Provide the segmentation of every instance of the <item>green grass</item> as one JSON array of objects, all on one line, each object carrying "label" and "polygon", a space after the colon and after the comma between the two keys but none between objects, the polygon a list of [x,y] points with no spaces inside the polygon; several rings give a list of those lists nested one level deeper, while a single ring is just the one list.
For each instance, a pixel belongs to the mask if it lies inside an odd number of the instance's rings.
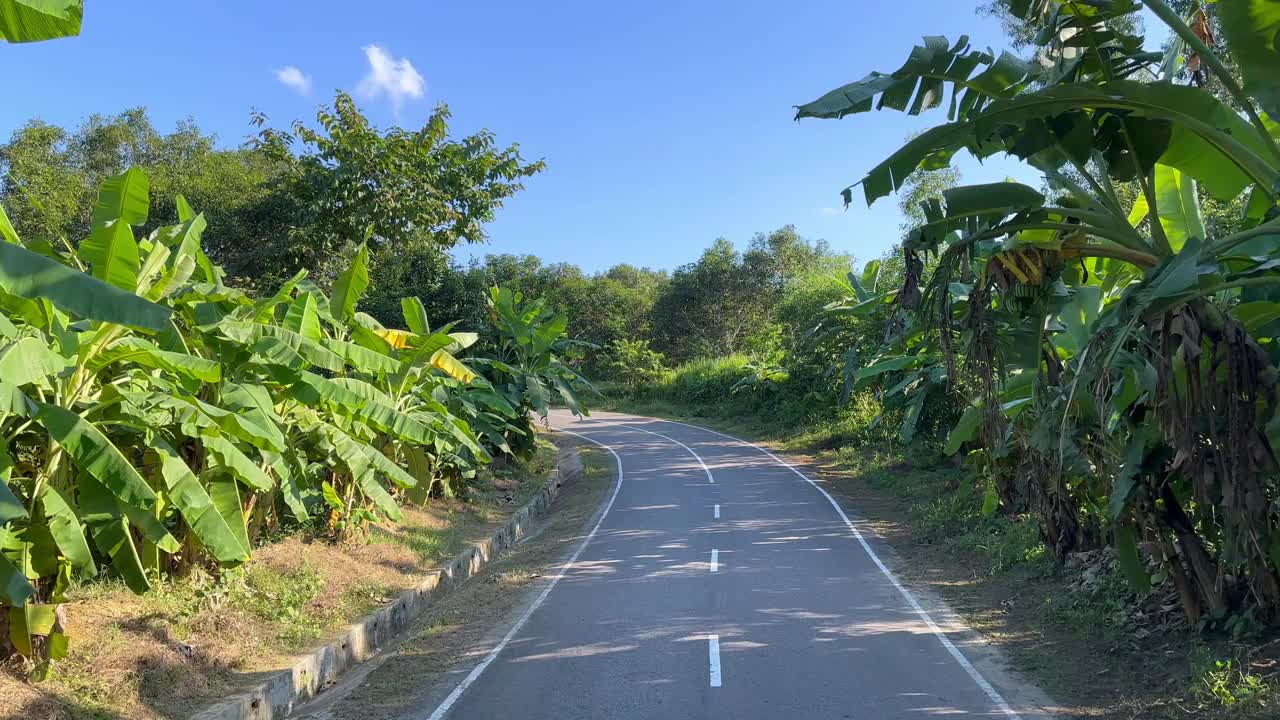
[{"label": "green grass", "polygon": [[369,542],[404,546],[414,552],[421,564],[428,567],[452,558],[474,541],[486,525],[501,516],[495,511],[499,506],[509,509],[517,509],[531,500],[542,489],[547,476],[556,464],[558,451],[553,444],[539,438],[532,458],[514,460],[495,470],[483,470],[469,488],[469,502],[463,507],[449,510],[446,527],[434,528],[418,525],[402,525],[389,529],[375,527],[369,537]]},{"label": "green grass", "polygon": [[244,574],[242,582],[234,584],[227,600],[229,605],[270,623],[276,628],[277,637],[289,646],[296,647],[317,637],[320,628],[326,627],[333,622],[333,617],[319,617],[308,611],[308,605],[320,595],[324,587],[324,578],[320,571],[308,562],[293,571],[283,572],[261,565],[249,565]]},{"label": "green grass", "polygon": [[872,453],[844,447],[819,452],[819,457],[837,468],[865,481],[877,490],[901,499],[914,535],[918,540],[945,547],[947,552],[969,563],[984,576],[994,576],[1017,569],[1036,575],[1053,573],[1053,563],[1041,541],[1034,521],[1022,516],[984,515],[981,510],[982,498],[968,470],[938,463],[926,450],[910,453],[916,461],[906,463],[901,452]]},{"label": "green grass", "polygon": [[402,525],[390,530],[375,528],[369,538],[369,542],[403,546],[414,552],[421,564],[429,567],[454,556],[463,550],[472,536],[490,520],[486,509],[467,505],[464,509],[449,511],[446,528],[434,528],[418,525]]},{"label": "green grass", "polygon": [[1242,662],[1234,659],[1223,659],[1207,648],[1199,648],[1192,656],[1192,680],[1187,694],[1199,703],[1201,708],[1213,713],[1212,717],[1224,719],[1257,717],[1256,713],[1280,709],[1280,683],[1273,678],[1269,679],[1242,668]]},{"label": "green grass", "polygon": [[1078,591],[1047,596],[1039,610],[1041,622],[1079,634],[1088,634],[1103,640],[1109,645],[1114,646],[1132,639],[1135,628],[1132,616],[1134,605],[1134,597],[1127,580],[1115,569],[1100,571],[1097,583],[1091,591]]},{"label": "green grass", "polygon": [[[126,617],[100,627],[95,633],[73,637],[75,652],[55,664],[46,691],[67,701],[59,718],[117,718],[116,708],[141,698],[173,698],[176,688],[191,681],[193,673],[225,676],[231,668],[209,663],[197,654],[185,663],[154,662],[133,666],[127,646],[141,633],[166,644],[192,641],[194,625],[250,616],[256,620],[254,641],[278,650],[293,651],[311,644],[345,614],[370,604],[355,598],[317,614],[311,604],[324,590],[324,579],[319,569],[305,562],[292,571],[279,571],[263,565],[251,565],[215,580],[200,571],[185,579],[154,579],[151,593],[133,597],[118,580],[100,580],[74,588],[72,597],[75,604],[92,603],[128,604],[137,608]],[[235,620],[225,641],[236,642],[236,632],[244,632],[243,620]]]}]

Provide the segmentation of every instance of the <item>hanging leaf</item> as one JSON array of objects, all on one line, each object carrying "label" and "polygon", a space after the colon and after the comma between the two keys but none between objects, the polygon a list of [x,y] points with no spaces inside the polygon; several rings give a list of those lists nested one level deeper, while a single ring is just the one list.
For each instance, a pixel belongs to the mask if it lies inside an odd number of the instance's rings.
[{"label": "hanging leaf", "polygon": [[0,344],[0,376],[8,383],[18,386],[30,384],[58,374],[74,363],[55,351],[43,339],[28,336],[6,345]]},{"label": "hanging leaf", "polygon": [[1116,527],[1115,532],[1115,543],[1118,564],[1128,580],[1131,587],[1136,594],[1143,595],[1150,591],[1151,579],[1140,559],[1134,527],[1126,524]]},{"label": "hanging leaf", "polygon": [[373,330],[376,335],[380,337],[393,348],[398,349],[404,349],[409,347],[410,341],[413,337],[413,334],[402,330],[391,329]]},{"label": "hanging leaf", "polygon": [[1216,4],[1223,33],[1230,48],[1232,57],[1240,71],[1246,93],[1257,99],[1263,110],[1273,117],[1280,117],[1280,4],[1272,0],[1219,0]]},{"label": "hanging leaf", "polygon": [[320,342],[323,347],[341,358],[346,365],[354,369],[372,374],[398,372],[402,367],[402,363],[386,354],[369,349],[360,345],[330,338],[324,338]]},{"label": "hanging leaf", "polygon": [[170,501],[175,505],[200,542],[221,562],[239,562],[249,558],[249,550],[215,506],[212,499],[198,479],[170,444],[162,439],[154,438],[151,445],[160,460],[160,473],[165,483]]},{"label": "hanging leaf", "polygon": [[8,620],[10,627],[10,639],[15,650],[25,657],[34,659],[36,655],[32,638],[46,636],[53,632],[56,621],[56,605],[27,603],[19,607],[8,607]]},{"label": "hanging leaf", "polygon": [[965,409],[956,425],[949,434],[943,452],[948,455],[953,455],[958,452],[964,443],[972,440],[975,436],[982,419],[982,410],[975,406],[970,406]]},{"label": "hanging leaf", "polygon": [[1112,520],[1118,520],[1126,511],[1139,486],[1139,482],[1143,472],[1142,465],[1147,447],[1145,434],[1137,434],[1130,441],[1126,449],[1123,464],[1116,475],[1112,492],[1108,506],[1108,514]]},{"label": "hanging leaf", "polygon": [[95,544],[101,552],[110,557],[113,567],[132,591],[138,594],[146,592],[150,586],[126,519],[121,510],[119,504],[106,487],[90,476],[82,476],[79,480],[81,508],[90,527]]},{"label": "hanging leaf", "polygon": [[291,467],[288,459],[283,455],[266,451],[262,451],[263,456],[277,476],[277,484],[280,489],[283,501],[298,521],[306,521],[311,516],[304,502],[302,483],[305,479],[304,474],[296,471]]},{"label": "hanging leaf", "polygon": [[7,604],[15,607],[23,605],[34,592],[34,590],[26,576],[5,557],[0,554],[0,600]]},{"label": "hanging leaf", "polygon": [[113,362],[133,363],[143,367],[161,369],[190,379],[208,383],[215,383],[221,380],[221,365],[214,361],[183,353],[162,350],[154,344],[140,338],[125,336],[114,342],[107,348],[96,355],[90,364],[92,368],[99,369]]},{"label": "hanging leaf", "polygon": [[0,39],[13,43],[35,42],[80,35],[83,12],[82,0],[0,0]]},{"label": "hanging leaf", "polygon": [[341,371],[345,363],[341,357],[317,342],[281,326],[259,323],[242,322],[228,319],[218,323],[219,330],[230,339],[249,345],[253,345],[266,337],[282,343],[313,365],[331,371]]},{"label": "hanging leaf", "polygon": [[387,459],[380,452],[362,443],[334,426],[323,424],[319,427],[332,444],[339,459],[348,469],[350,473],[366,496],[385,514],[394,521],[400,519],[401,513],[395,501],[378,482],[376,472],[390,464],[396,474],[392,479],[404,483],[404,487],[411,487],[416,484],[416,480],[394,464],[381,462],[377,458]]},{"label": "hanging leaf", "polygon": [[981,512],[984,517],[993,517],[999,509],[999,498],[993,483],[988,485],[985,491]]},{"label": "hanging leaf", "polygon": [[160,394],[153,397],[157,406],[177,410],[181,422],[189,422],[202,429],[215,428],[228,436],[244,441],[256,447],[281,453],[285,448],[283,436],[270,419],[264,419],[260,414],[251,412],[237,412],[208,403],[198,398]]},{"label": "hanging leaf", "polygon": [[1013,211],[1028,211],[1037,209],[1044,205],[1044,196],[1038,191],[1026,185],[1013,182],[1000,182],[985,184],[954,187],[943,191],[948,216],[980,216],[994,213],[1000,216],[1008,215]]},{"label": "hanging leaf", "polygon": [[[1155,192],[1160,222],[1173,251],[1178,252],[1190,237],[1204,242],[1207,235],[1201,211],[1196,181],[1174,168],[1159,164],[1155,165]],[[1137,227],[1149,212],[1146,196],[1140,191],[1128,219],[1130,224]]]},{"label": "hanging leaf", "polygon": [[216,434],[208,433],[199,436],[206,450],[217,458],[219,464],[249,488],[265,492],[271,491],[274,485],[273,479],[229,440]]},{"label": "hanging leaf", "polygon": [[432,355],[431,362],[432,366],[455,379],[465,383],[471,382],[476,376],[475,372],[470,369],[451,354],[444,350],[440,350]]},{"label": "hanging leaf", "polygon": [[82,526],[76,512],[52,486],[47,483],[41,486],[40,496],[46,522],[59,550],[72,566],[88,577],[93,577],[98,573]]},{"label": "hanging leaf", "polygon": [[235,539],[237,544],[247,557],[251,550],[238,484],[234,478],[224,473],[216,473],[207,480],[208,492],[212,503]]},{"label": "hanging leaf", "polygon": [[0,478],[0,528],[11,521],[27,517],[27,512],[23,504],[11,490],[3,478],[7,473],[8,468],[4,468]]},{"label": "hanging leaf", "polygon": [[571,412],[579,416],[585,416],[589,414],[581,403],[576,393],[568,382],[558,375],[552,375],[551,379],[559,394]]},{"label": "hanging leaf", "polygon": [[390,405],[372,400],[366,395],[356,392],[336,382],[308,372],[301,372],[287,388],[291,397],[311,407],[326,406],[336,408],[347,414],[358,417],[384,432],[388,432],[406,441],[426,444],[434,441],[434,434],[430,428]]}]

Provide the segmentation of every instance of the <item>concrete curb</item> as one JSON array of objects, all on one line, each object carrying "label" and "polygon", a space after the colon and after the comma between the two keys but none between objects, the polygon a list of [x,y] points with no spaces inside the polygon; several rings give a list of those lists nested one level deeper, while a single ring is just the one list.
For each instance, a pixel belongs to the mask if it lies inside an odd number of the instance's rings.
[{"label": "concrete curb", "polygon": [[500,553],[518,542],[531,522],[546,512],[564,482],[582,473],[582,462],[574,446],[561,446],[556,467],[537,495],[490,535],[453,558],[443,569],[435,571],[415,587],[403,591],[397,599],[351,626],[341,637],[297,659],[291,667],[274,673],[260,684],[229,699],[218,702],[194,715],[191,720],[272,720],[286,717],[297,707],[333,686],[341,675],[372,656],[405,629],[438,599],[452,588],[474,575]]}]

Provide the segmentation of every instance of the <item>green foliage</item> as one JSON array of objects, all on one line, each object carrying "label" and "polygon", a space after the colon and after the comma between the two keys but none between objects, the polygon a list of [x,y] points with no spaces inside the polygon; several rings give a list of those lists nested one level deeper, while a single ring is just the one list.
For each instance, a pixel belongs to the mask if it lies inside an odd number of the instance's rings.
[{"label": "green foliage", "polygon": [[[448,136],[448,109],[441,105],[420,131],[376,129],[347,96],[340,93],[333,107],[320,111],[318,129],[296,122],[291,133],[266,128],[264,115],[252,116],[262,130],[249,144],[237,149],[217,149],[214,139],[188,120],[166,135],[156,131],[143,109],[132,109],[115,116],[92,115],[76,129],[64,129],[35,120],[20,128],[0,150],[0,200],[20,236],[56,242],[87,237],[94,226],[95,188],[132,167],[150,179],[149,205],[128,220],[141,234],[175,223],[178,193],[206,212],[206,222],[219,230],[204,241],[204,249],[237,287],[272,288],[305,267],[325,287],[344,269],[341,261],[352,243],[369,234],[371,286],[370,312],[388,323],[398,316],[399,297],[433,293],[449,262],[442,249],[485,239],[483,227],[508,198],[523,188],[522,180],[542,170],[542,162],[524,163],[515,145],[501,149],[487,130],[458,140]],[[482,283],[467,300],[473,311],[486,284]],[[465,319],[478,325],[484,321],[480,313]]]},{"label": "green foliage", "polygon": [[1280,8],[1276,4],[1259,0],[1222,0],[1218,3],[1223,33],[1232,51],[1243,80],[1243,90],[1256,99],[1262,110],[1272,117],[1280,116],[1280,87],[1273,71],[1280,63],[1280,48],[1276,44],[1276,37],[1280,30]]},{"label": "green foliage", "polygon": [[606,350],[608,357],[605,365],[606,373],[605,378],[618,382],[628,396],[634,396],[658,382],[665,372],[663,355],[650,349],[648,343],[642,340],[614,340]]},{"label": "green foliage", "polygon": [[[575,386],[581,379],[559,361],[568,321],[506,290],[493,289],[496,334],[506,339],[498,359],[458,357],[476,342],[476,334],[429,327],[420,303],[404,302],[408,330],[389,329],[357,309],[369,287],[368,252],[362,244],[338,274],[331,297],[299,274],[262,299],[222,284],[223,273],[201,250],[204,219],[179,198],[176,224],[145,231],[150,205],[148,177],[131,168],[103,183],[87,240],[62,249],[9,232],[0,247],[0,438],[0,600],[9,610],[10,645],[20,653],[47,663],[65,652],[67,637],[55,611],[71,578],[93,576],[108,567],[136,592],[145,592],[164,574],[196,567],[226,571],[247,561],[256,541],[269,527],[306,524],[334,537],[363,533],[370,519],[399,517],[399,504],[465,491],[465,481],[496,454],[516,452],[514,438],[532,445],[529,411],[547,412],[549,386],[579,411]],[[281,597],[271,596],[262,612],[280,612]]]},{"label": "green foliage", "polygon": [[752,375],[750,357],[740,354],[689,361],[667,371],[660,380],[637,394],[639,399],[651,402],[657,400],[674,404],[696,414],[720,417],[755,414],[758,407],[750,395],[735,395],[732,388]]},{"label": "green foliage", "polygon": [[810,244],[788,226],[767,235],[758,233],[745,253],[738,253],[726,239],[717,240],[696,262],[677,269],[653,307],[654,346],[675,361],[737,353],[763,354],[777,349],[782,329],[775,324],[772,313],[788,287],[832,255],[825,243]]},{"label": "green foliage", "polygon": [[[528,408],[538,413],[544,420],[551,405],[553,392],[574,413],[583,413],[583,405],[577,396],[580,387],[591,389],[589,384],[563,360],[583,351],[583,344],[566,338],[568,317],[546,308],[543,299],[526,302],[522,293],[505,288],[492,287],[489,296],[489,305],[498,333],[497,358],[484,363],[491,374],[494,389],[513,406]],[[519,420],[512,419],[513,430],[506,439],[524,456],[533,451],[531,418],[523,414]]]},{"label": "green foliage", "polygon": [[1239,660],[1221,659],[1204,649],[1199,649],[1192,658],[1192,675],[1191,696],[1200,702],[1203,707],[1226,712],[1228,717],[1234,717],[1236,713],[1244,716],[1248,711],[1264,709],[1275,700],[1278,691],[1274,683],[1260,675],[1250,672]]},{"label": "green foliage", "polygon": [[0,0],[0,39],[13,43],[34,42],[79,35],[83,13],[82,0]]},{"label": "green foliage", "polygon": [[[47,667],[68,653],[63,603],[70,583],[109,567],[133,592],[144,593],[168,572],[202,568],[237,576],[262,532],[288,524],[318,528],[337,538],[364,532],[370,520],[400,516],[400,503],[458,494],[492,456],[533,447],[532,409],[546,416],[548,384],[577,412],[584,412],[573,386],[582,379],[558,359],[573,347],[563,338],[569,319],[494,286],[491,303],[502,359],[470,358],[499,381],[495,384],[456,357],[476,343],[477,334],[431,328],[419,299],[394,300],[410,330],[390,329],[358,308],[370,288],[372,256],[483,240],[483,224],[543,163],[523,164],[515,146],[499,152],[487,130],[458,142],[447,138],[447,108],[441,106],[420,132],[374,130],[347,95],[339,94],[333,110],[320,111],[321,131],[294,124],[304,152],[290,151],[294,136],[266,129],[247,150],[220,151],[191,124],[161,137],[138,109],[114,118],[91,117],[75,134],[33,121],[0,149],[0,276],[0,600],[9,633],[0,645]],[[304,608],[320,587],[314,571],[286,579],[250,566],[241,586],[253,612],[311,632]],[[0,0],[0,39],[23,42],[77,34],[83,12],[79,0]],[[243,286],[271,285],[291,273],[273,294],[259,297],[223,283],[228,274],[204,251],[203,234],[209,223],[177,190],[214,201],[213,215],[231,230],[212,254],[232,261]],[[330,294],[308,279],[308,266],[333,283]]]},{"label": "green foliage", "polygon": [[[318,128],[295,121],[290,133],[264,127],[251,146],[277,164],[278,172],[269,183],[289,231],[275,238],[253,274],[277,273],[286,276],[301,268],[315,268],[323,277],[334,274],[326,264],[354,238],[367,237],[374,267],[382,256],[391,256],[425,246],[449,248],[460,242],[482,243],[486,237],[483,227],[507,199],[523,188],[522,180],[543,170],[543,161],[525,163],[516,145],[499,150],[492,132],[484,130],[456,141],[448,136],[449,107],[438,106],[421,129],[414,131],[397,128],[381,131],[372,125],[346,93],[339,92],[332,107],[322,108],[317,115]],[[259,114],[253,120],[262,127],[267,118]]]},{"label": "green foliage", "polygon": [[[892,74],[873,74],[799,107],[799,117],[838,118],[884,108],[915,114],[942,106],[947,83],[953,87],[947,122],[916,136],[861,178],[868,204],[897,189],[915,197],[896,292],[869,292],[861,278],[850,278],[851,297],[827,309],[835,317],[863,320],[853,331],[843,374],[852,391],[876,391],[885,408],[897,407],[904,441],[922,430],[947,439],[946,452],[966,454],[988,512],[1035,517],[1042,538],[1059,559],[1111,539],[1123,574],[1140,595],[1155,581],[1174,582],[1191,621],[1280,611],[1280,519],[1275,452],[1279,366],[1276,322],[1280,152],[1270,118],[1280,66],[1273,18],[1250,0],[1217,2],[1217,16],[1242,81],[1207,43],[1209,20],[1197,7],[1186,20],[1159,0],[1142,0],[1177,40],[1165,55],[1143,51],[1135,0],[1100,3],[1012,0],[1003,4],[1038,53],[1034,62],[970,50],[964,37],[955,44],[930,37]],[[1043,191],[1013,183],[947,187],[917,194],[925,179],[963,150],[978,158],[1005,152],[1044,173]],[[1216,80],[1216,92],[1172,82],[1181,61]],[[947,422],[923,423],[931,407]],[[1160,81],[1143,70],[1161,62]]]},{"label": "green foliage", "polygon": [[63,238],[75,240],[89,236],[99,186],[133,166],[149,177],[149,207],[140,212],[149,223],[132,222],[144,235],[157,227],[177,224],[176,199],[179,193],[204,211],[206,220],[219,231],[204,243],[205,249],[234,276],[242,276],[254,266],[250,259],[277,235],[288,231],[277,200],[268,197],[264,182],[278,171],[265,155],[247,150],[216,150],[215,139],[190,122],[183,122],[169,135],[157,132],[142,109],[133,109],[112,117],[93,115],[72,131],[34,120],[19,128],[0,149],[0,200],[22,237],[59,243]]}]

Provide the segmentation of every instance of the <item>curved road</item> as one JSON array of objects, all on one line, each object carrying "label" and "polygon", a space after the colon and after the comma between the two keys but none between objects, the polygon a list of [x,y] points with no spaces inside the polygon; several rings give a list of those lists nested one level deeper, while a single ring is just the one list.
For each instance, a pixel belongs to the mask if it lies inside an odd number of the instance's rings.
[{"label": "curved road", "polygon": [[899,583],[878,556],[879,541],[865,536],[821,487],[765,450],[701,427],[601,411],[585,419],[556,411],[552,425],[610,450],[620,472],[604,514],[555,578],[529,604],[504,638],[437,708],[423,708],[420,718],[679,719],[688,718],[765,719],[845,718],[870,719],[943,717],[1046,718],[1043,695],[1008,678],[964,629],[955,627]]}]

